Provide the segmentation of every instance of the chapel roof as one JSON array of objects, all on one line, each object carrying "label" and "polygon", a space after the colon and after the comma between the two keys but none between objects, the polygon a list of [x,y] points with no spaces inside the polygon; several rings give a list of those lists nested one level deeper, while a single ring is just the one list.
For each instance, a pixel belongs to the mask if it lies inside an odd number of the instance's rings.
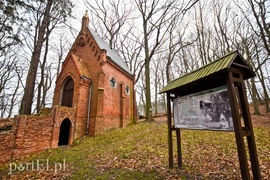
[{"label": "chapel roof", "polygon": [[118,53],[107,44],[98,34],[98,33],[93,30],[92,30],[88,27],[89,30],[93,36],[93,37],[97,43],[100,49],[102,49],[106,50],[107,54],[106,52],[107,57],[119,66],[125,71],[131,75],[132,75],[132,74],[125,62],[123,60]]}]

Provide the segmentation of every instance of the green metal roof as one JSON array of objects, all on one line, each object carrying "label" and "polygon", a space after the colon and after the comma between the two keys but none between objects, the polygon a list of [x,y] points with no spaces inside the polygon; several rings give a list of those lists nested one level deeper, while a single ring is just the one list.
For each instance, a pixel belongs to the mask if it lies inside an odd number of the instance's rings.
[{"label": "green metal roof", "polygon": [[242,56],[237,52],[239,51],[235,51],[233,52],[228,54],[196,70],[178,78],[170,82],[162,89],[160,93],[165,93],[180,87],[186,85],[196,82],[206,77],[225,70],[231,67],[234,61],[238,60],[236,61],[238,62],[233,65],[237,67],[237,63],[240,68],[244,68],[246,72],[246,74],[248,74],[245,79],[248,78],[255,76],[254,72],[252,70],[244,60]]}]

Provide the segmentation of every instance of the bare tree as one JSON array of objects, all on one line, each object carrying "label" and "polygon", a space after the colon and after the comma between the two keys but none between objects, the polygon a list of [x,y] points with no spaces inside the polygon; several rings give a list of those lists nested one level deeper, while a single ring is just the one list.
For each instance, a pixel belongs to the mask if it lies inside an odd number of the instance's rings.
[{"label": "bare tree", "polygon": [[[253,29],[256,34],[261,37],[265,48],[269,55],[270,53],[270,28],[269,19],[268,19],[270,14],[269,9],[269,5],[270,5],[269,1],[259,0],[248,0],[249,6],[256,21],[256,24],[253,24],[250,20],[249,22]],[[258,27],[258,29],[256,28],[254,27]]]},{"label": "bare tree", "polygon": [[[258,76],[262,86],[263,90],[264,98],[267,112],[270,112],[269,103],[269,97],[264,80],[263,73],[261,67],[265,62],[269,60],[270,52],[270,28],[269,19],[268,19],[270,14],[269,9],[270,4],[269,1],[265,1],[259,0],[260,1],[254,0],[248,0],[249,6],[252,12],[254,19],[255,17],[256,24],[251,23],[253,21],[248,19],[248,21],[253,30],[257,36],[261,39],[264,46],[264,48],[268,53],[268,57],[264,58],[258,55],[254,58],[256,58],[258,63],[258,67],[255,69],[259,71]],[[263,59],[263,62],[259,62],[259,59]],[[259,28],[254,28],[257,27]]]},{"label": "bare tree", "polygon": [[199,6],[198,9],[195,9],[195,13],[196,25],[195,23],[196,29],[197,39],[198,39],[196,43],[198,47],[198,51],[200,55],[200,61],[202,65],[206,65],[207,63],[211,62],[212,59],[211,59],[209,51],[211,42],[210,37],[212,33],[208,26],[207,25],[208,23],[204,22],[207,20],[203,18],[209,15],[206,14],[210,12],[206,12],[202,10],[208,8],[203,6],[206,6],[200,3],[202,2],[199,2]]},{"label": "bare tree", "polygon": [[[35,84],[37,73],[38,67],[44,42],[46,41],[46,35],[51,34],[46,32],[58,24],[65,22],[66,18],[71,14],[72,3],[69,1],[63,1],[65,0],[57,1],[47,0],[43,5],[41,2],[37,8],[31,5],[33,4],[28,4],[29,9],[34,13],[38,14],[37,18],[36,27],[35,31],[36,31],[34,38],[33,37],[34,43],[33,50],[31,58],[29,70],[27,76],[25,90],[22,101],[20,109],[20,114],[32,114],[32,105],[34,96]],[[44,7],[44,9],[41,8]],[[52,27],[49,26],[52,25]]]},{"label": "bare tree", "polygon": [[[254,35],[252,35],[250,39],[251,39],[251,44],[255,46],[254,47],[251,51],[253,52],[253,58],[252,56],[253,61],[251,61],[251,64],[254,68],[255,73],[256,73],[260,83],[263,91],[262,94],[262,99],[263,99],[265,104],[266,112],[270,112],[269,103],[269,96],[267,90],[266,79],[264,78],[265,76],[263,71],[263,67],[269,59],[270,55],[269,54],[265,52],[265,48],[262,47],[262,45],[261,38],[258,37]],[[258,90],[255,85],[255,82],[252,83],[254,83],[253,88],[255,93],[258,94]],[[256,113],[254,114],[260,114],[258,110],[254,112]],[[258,96],[257,94],[258,97],[259,99],[260,97]]]},{"label": "bare tree", "polygon": [[119,48],[118,50],[122,56],[125,62],[128,66],[131,72],[136,75],[135,84],[136,84],[140,77],[144,66],[144,61],[142,60],[143,58],[141,53],[143,48],[142,43],[140,37],[136,32],[131,32],[136,28],[133,26],[131,26],[128,32],[126,32],[125,36],[122,36],[119,38],[121,43]]},{"label": "bare tree", "polygon": [[[136,84],[136,90],[138,91],[136,91],[139,96],[139,106],[138,111],[139,109],[139,115],[141,116],[146,114],[145,111],[146,102],[145,101],[145,79],[144,72],[142,72],[141,76],[138,77],[139,79]],[[143,108],[141,107],[142,105],[143,107]]]},{"label": "bare tree", "polygon": [[162,60],[161,55],[156,57],[158,58],[157,59],[152,61],[153,65],[151,69],[153,74],[152,77],[152,81],[154,85],[154,114],[157,115],[158,113],[158,93],[160,89],[159,88],[160,83],[161,79],[161,73],[164,69],[162,67],[161,62]]},{"label": "bare tree", "polygon": [[189,8],[183,9],[178,9],[179,5],[179,1],[165,1],[153,0],[148,2],[141,0],[136,0],[135,2],[138,10],[141,15],[140,17],[142,22],[142,32],[144,40],[143,43],[145,56],[144,54],[144,62],[145,60],[144,67],[145,73],[146,95],[145,93],[146,101],[146,121],[151,121],[152,119],[151,91],[150,84],[150,64],[151,60],[154,56],[162,51],[162,46],[166,41],[166,36],[168,32],[166,29],[166,24],[172,22],[175,18],[174,14],[178,14],[178,11],[183,11],[183,14],[194,5],[198,1],[190,1],[187,6]]},{"label": "bare tree", "polygon": [[180,23],[180,21],[178,21],[179,14],[177,13],[169,24],[167,28],[168,30],[168,40],[169,42],[168,49],[166,57],[167,57],[166,70],[166,76],[167,82],[171,81],[170,74],[170,67],[172,63],[175,58],[176,54],[180,51],[181,47],[180,45],[182,42],[182,38],[184,34],[185,33],[180,34],[179,32],[177,36],[176,30],[177,32],[176,28],[177,28],[176,24]]},{"label": "bare tree", "polygon": [[43,44],[45,40],[44,35],[45,37],[46,28],[49,26],[50,22],[50,13],[52,6],[53,2],[52,0],[48,0],[43,16],[40,27],[39,27],[37,35],[37,39],[32,56],[30,64],[29,71],[27,77],[25,90],[20,109],[20,114],[31,114],[32,112],[32,103],[34,96],[35,83],[38,65],[38,64],[40,57]]},{"label": "bare tree", "polygon": [[233,14],[231,4],[225,1],[217,1],[212,4],[213,12],[213,16],[215,20],[214,27],[215,37],[217,44],[214,45],[213,50],[213,57],[214,59],[219,57],[222,55],[232,51],[233,50],[231,41],[230,36],[233,35],[229,32],[235,27],[232,27],[231,18],[232,20]]},{"label": "bare tree", "polygon": [[[258,97],[257,89],[255,83],[255,78],[253,78],[255,77],[251,78],[250,83],[250,92],[252,99],[254,107],[254,114],[258,114],[257,115],[261,114],[259,110],[258,104],[258,100],[259,96]],[[252,58],[253,60],[251,50],[252,49],[248,46],[251,44],[247,42],[247,39],[244,39],[244,43],[241,45],[243,45],[245,49],[245,53],[247,57],[246,59],[248,63],[252,65]],[[249,83],[249,81],[246,82]],[[254,67],[254,64],[253,65]]]},{"label": "bare tree", "polygon": [[18,61],[17,54],[19,50],[14,46],[13,45],[13,49],[9,49],[0,59],[0,102],[1,100],[0,107],[0,117],[11,117],[12,114],[13,116],[13,109],[17,102],[18,95],[18,91],[20,87],[20,80],[23,73],[19,70],[19,66]]},{"label": "bare tree", "polygon": [[56,55],[56,63],[57,61],[56,68],[56,78],[59,75],[61,66],[61,62],[63,62],[66,54],[67,54],[71,46],[71,44],[68,40],[66,36],[67,35],[60,33],[57,37],[59,40],[59,42],[53,45],[52,46],[51,48]]},{"label": "bare tree", "polygon": [[86,6],[90,9],[90,12],[92,20],[91,27],[95,29],[103,39],[107,41],[110,47],[116,50],[122,56],[124,61],[127,65],[132,73],[137,75],[135,82],[137,82],[143,67],[141,59],[142,44],[140,36],[136,32],[136,28],[134,24],[134,19],[132,3],[126,2],[111,0],[105,2],[96,0],[93,2],[85,1]]},{"label": "bare tree", "polygon": [[[253,22],[249,15],[249,11],[244,10],[243,7],[238,5],[238,8],[241,10],[242,14],[239,14],[237,19],[234,19],[234,27],[236,34],[231,37],[234,37],[233,42],[234,47],[235,47],[245,56],[248,63],[252,66],[255,73],[256,73],[257,77],[253,78],[249,81],[246,81],[248,89],[251,95],[254,108],[254,114],[260,114],[259,106],[258,102],[264,99],[266,107],[266,111],[268,112],[270,111],[269,104],[269,97],[267,88],[264,76],[265,76],[265,71],[264,73],[263,68],[266,64],[269,59],[269,55],[265,48],[263,40],[261,37],[261,35],[256,32],[254,34],[254,24],[250,24]],[[263,89],[260,94],[259,89]]]},{"label": "bare tree", "polygon": [[[144,57],[145,83],[146,87],[145,91],[146,103],[146,121],[150,121],[153,120],[152,113],[151,97],[150,78],[150,61],[160,48],[161,44],[164,42],[164,38],[167,32],[164,30],[165,24],[170,18],[168,14],[169,11],[172,10],[175,4],[174,1],[167,1],[163,4],[157,0],[153,0],[148,2],[141,0],[136,0],[135,2],[138,9],[141,15],[142,25],[142,31],[144,39],[144,53],[145,53]],[[150,44],[151,39],[154,39],[154,43]]]},{"label": "bare tree", "polygon": [[12,115],[16,113],[17,115],[17,109],[16,112],[13,112],[15,108],[19,103],[19,98],[20,92],[19,92],[21,88],[21,82],[20,84],[23,74],[23,72],[20,67],[16,66],[15,68],[15,72],[16,72],[14,77],[15,79],[15,83],[13,83],[13,90],[11,94],[10,93],[9,108],[7,114],[6,118],[7,116],[9,119]]},{"label": "bare tree", "polygon": [[101,1],[95,0],[90,2],[85,0],[84,2],[90,10],[90,14],[94,14],[92,16],[91,15],[94,26],[92,26],[101,36],[104,39],[108,41],[110,47],[114,49],[117,49],[119,34],[125,23],[129,20],[131,12],[132,12],[131,4],[129,4],[129,7],[127,6],[128,2],[124,2],[119,0],[115,0]]},{"label": "bare tree", "polygon": [[5,0],[0,2],[0,56],[2,56],[6,53],[8,53],[9,49],[18,44],[18,43],[21,44],[20,35],[20,28],[14,28],[15,25],[21,23],[23,19],[19,14],[17,10],[18,6],[20,6],[20,1],[9,0]]}]

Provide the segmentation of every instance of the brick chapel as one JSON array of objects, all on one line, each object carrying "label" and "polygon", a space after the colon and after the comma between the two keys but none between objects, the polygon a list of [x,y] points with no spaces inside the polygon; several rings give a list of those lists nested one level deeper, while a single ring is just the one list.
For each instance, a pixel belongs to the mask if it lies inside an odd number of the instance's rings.
[{"label": "brick chapel", "polygon": [[57,77],[52,107],[43,109],[38,115],[18,115],[13,118],[5,119],[0,119],[0,163],[9,161],[34,154],[45,150],[63,145],[70,145],[77,139],[79,139],[86,135],[94,136],[112,129],[124,127],[128,124],[134,122],[136,118],[136,109],[134,87],[134,77],[126,65],[117,52],[110,47],[98,34],[89,28],[89,18],[87,12],[82,19],[82,24],[81,29],[62,65],[61,71]]},{"label": "brick chapel", "polygon": [[62,65],[62,69],[56,81],[56,84],[53,105],[65,106],[75,109],[75,117],[67,120],[70,125],[73,125],[75,137],[80,137],[86,134],[95,135],[114,127],[122,127],[134,120],[135,109],[134,81],[134,77],[127,66],[116,51],[111,48],[104,40],[100,38],[96,32],[89,29],[89,18],[87,12],[82,19],[82,25],[81,30],[65,60]]}]

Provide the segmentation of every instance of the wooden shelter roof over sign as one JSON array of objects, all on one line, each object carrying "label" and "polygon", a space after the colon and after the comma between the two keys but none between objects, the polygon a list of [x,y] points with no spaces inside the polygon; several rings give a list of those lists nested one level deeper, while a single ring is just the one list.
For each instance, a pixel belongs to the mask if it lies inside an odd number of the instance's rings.
[{"label": "wooden shelter roof over sign", "polygon": [[239,51],[234,51],[198,69],[176,79],[168,83],[159,93],[166,93],[168,92],[175,93],[181,96],[205,90],[212,88],[221,86],[226,85],[226,80],[225,76],[227,71],[238,71],[242,74],[244,79],[247,79],[255,76],[255,74],[251,67],[247,63],[244,59],[238,52]]}]

